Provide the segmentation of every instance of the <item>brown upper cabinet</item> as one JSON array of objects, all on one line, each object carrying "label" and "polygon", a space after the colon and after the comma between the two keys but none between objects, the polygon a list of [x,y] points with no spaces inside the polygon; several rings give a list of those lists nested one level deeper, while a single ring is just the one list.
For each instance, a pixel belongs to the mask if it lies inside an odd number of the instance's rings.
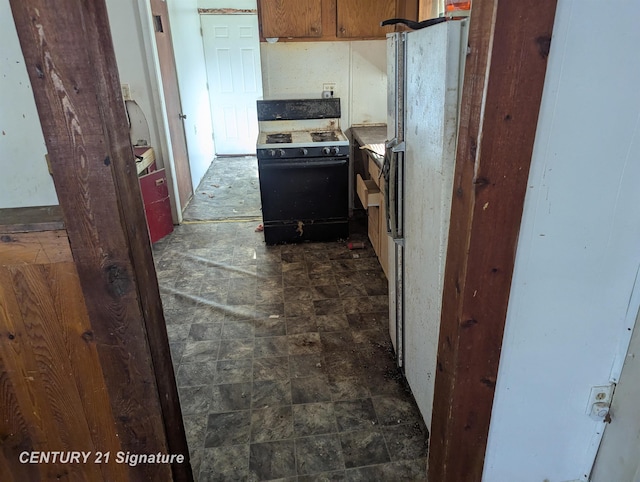
[{"label": "brown upper cabinet", "polygon": [[261,0],[259,4],[261,32],[263,38],[279,37],[306,38],[319,38],[323,36],[322,21],[322,6],[323,0]]},{"label": "brown upper cabinet", "polygon": [[380,27],[380,22],[387,19],[396,17],[396,0],[337,0],[337,29],[336,33],[337,37],[353,39],[362,38],[381,37],[385,37],[386,33],[394,31],[392,27]]},{"label": "brown upper cabinet", "polygon": [[300,41],[311,40],[347,40],[384,38],[387,32],[393,31],[393,27],[380,27],[380,22],[386,19],[398,17],[418,20],[418,0],[258,0],[258,8],[261,37]]}]

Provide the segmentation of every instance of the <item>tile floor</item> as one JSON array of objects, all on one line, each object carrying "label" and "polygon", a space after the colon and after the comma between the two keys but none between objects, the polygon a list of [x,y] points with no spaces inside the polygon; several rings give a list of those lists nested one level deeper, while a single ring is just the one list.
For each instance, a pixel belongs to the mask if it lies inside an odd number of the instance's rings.
[{"label": "tile floor", "polygon": [[190,203],[185,210],[184,215],[185,220],[213,220],[261,217],[261,207],[257,163],[256,158],[251,156],[240,157],[216,158],[203,178]]},{"label": "tile floor", "polygon": [[[426,467],[426,431],[410,391],[396,369],[388,334],[387,281],[367,240],[365,249],[350,251],[343,242],[266,246],[254,220],[182,224],[173,234],[153,246],[186,429],[196,481],[263,480],[306,481],[425,481]],[[366,226],[357,219],[352,222],[351,239],[366,241]]]}]

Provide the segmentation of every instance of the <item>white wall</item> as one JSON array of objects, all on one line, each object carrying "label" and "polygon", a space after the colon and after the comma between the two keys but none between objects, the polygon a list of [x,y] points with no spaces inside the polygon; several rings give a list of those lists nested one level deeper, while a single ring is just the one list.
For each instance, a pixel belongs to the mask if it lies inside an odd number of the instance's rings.
[{"label": "white wall", "polygon": [[171,25],[173,45],[179,84],[182,111],[187,117],[184,122],[194,192],[215,156],[207,79],[202,38],[200,34],[200,17],[197,10],[197,0],[173,0],[168,3]]},{"label": "white wall", "polygon": [[[340,96],[342,112],[341,125],[343,130],[354,124],[386,124],[386,42],[382,40],[369,41],[309,42],[278,42],[274,44],[261,43],[261,55],[264,97],[299,96],[320,97],[323,83],[332,82],[337,84],[336,96]],[[257,4],[256,0],[198,0],[198,8],[220,8],[255,9]]]},{"label": "white wall", "polygon": [[638,308],[637,298],[630,298],[640,265],[640,120],[640,63],[636,51],[640,36],[635,20],[640,17],[640,3],[622,0],[608,2],[608,11],[625,12],[621,15],[603,15],[600,0],[567,0],[559,1],[521,229],[488,443],[483,480],[488,482],[585,480],[604,424],[591,420],[585,413],[591,386],[606,385],[617,377]]},{"label": "white wall", "polygon": [[294,96],[314,98],[320,98],[324,83],[331,82],[336,84],[335,96],[340,97],[342,110],[341,125],[343,130],[354,124],[379,123],[386,123],[386,41],[382,40],[372,41],[304,42],[293,42],[261,43],[261,54],[264,98],[276,98],[280,96]]},{"label": "white wall", "polygon": [[58,204],[54,186],[45,161],[46,148],[23,56],[21,51],[8,0],[0,0],[0,43],[1,47],[0,60],[0,208],[21,207]]},{"label": "white wall", "polygon": [[[58,204],[57,196],[44,159],[46,148],[27,73],[10,9],[8,0],[0,0],[0,40],[2,47],[0,62],[0,129],[3,133],[0,137],[0,207],[17,207]],[[138,10],[134,3],[124,0],[106,0],[121,82],[130,84],[132,96],[144,111],[150,128],[151,142],[161,166],[163,161],[163,150],[153,97],[154,84],[149,74],[143,42],[140,31]]]},{"label": "white wall", "polygon": [[387,117],[387,87],[386,40],[377,40],[375,41],[358,41],[350,42],[351,61],[350,78],[351,85],[350,94],[350,124],[367,124],[386,123]]},{"label": "white wall", "polygon": [[167,162],[166,155],[163,148],[163,134],[161,130],[161,122],[158,117],[154,92],[159,91],[155,80],[150,73],[148,59],[140,25],[140,14],[135,2],[127,0],[106,0],[113,43],[121,84],[129,84],[132,98],[141,108],[149,125],[150,135],[150,144],[153,148],[157,160],[160,167],[165,166]]}]

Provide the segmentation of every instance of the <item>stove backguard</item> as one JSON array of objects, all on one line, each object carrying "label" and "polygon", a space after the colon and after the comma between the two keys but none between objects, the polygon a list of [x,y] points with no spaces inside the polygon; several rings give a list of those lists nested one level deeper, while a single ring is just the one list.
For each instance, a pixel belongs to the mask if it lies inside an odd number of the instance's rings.
[{"label": "stove backguard", "polygon": [[257,100],[257,107],[258,121],[296,120],[311,119],[339,119],[341,115],[340,102],[340,98],[332,98],[328,99],[297,99],[275,100]]}]

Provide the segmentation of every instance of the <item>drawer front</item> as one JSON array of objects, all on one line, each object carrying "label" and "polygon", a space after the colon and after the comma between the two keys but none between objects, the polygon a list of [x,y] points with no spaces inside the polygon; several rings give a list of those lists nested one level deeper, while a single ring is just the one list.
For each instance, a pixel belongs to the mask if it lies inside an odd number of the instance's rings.
[{"label": "drawer front", "polygon": [[382,199],[380,191],[378,187],[373,180],[364,180],[358,173],[356,180],[356,188],[358,196],[364,208],[367,209],[373,206],[380,206]]},{"label": "drawer front", "polygon": [[145,204],[169,197],[168,185],[164,167],[163,169],[157,170],[149,174],[139,177],[139,181],[143,198]]}]

